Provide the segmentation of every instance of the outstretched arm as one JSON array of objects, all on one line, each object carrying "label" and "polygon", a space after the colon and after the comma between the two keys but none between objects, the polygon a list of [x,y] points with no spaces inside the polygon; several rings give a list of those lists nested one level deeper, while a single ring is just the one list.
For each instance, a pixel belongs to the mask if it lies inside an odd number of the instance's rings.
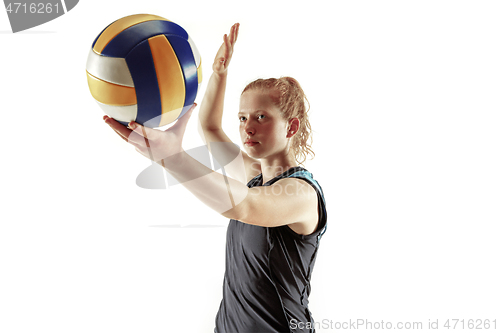
[{"label": "outstretched arm", "polygon": [[317,225],[317,196],[315,190],[304,181],[293,178],[281,179],[271,186],[249,188],[243,183],[233,178],[224,176],[206,167],[188,154],[182,148],[182,139],[188,121],[193,111],[194,106],[171,127],[164,131],[147,128],[132,121],[128,128],[111,118],[104,116],[104,121],[123,138],[136,148],[139,153],[164,166],[166,170],[199,199],[208,206],[228,218],[235,219],[245,223],[267,227],[274,227],[284,225],[294,225],[294,230],[304,234],[312,233]]}]

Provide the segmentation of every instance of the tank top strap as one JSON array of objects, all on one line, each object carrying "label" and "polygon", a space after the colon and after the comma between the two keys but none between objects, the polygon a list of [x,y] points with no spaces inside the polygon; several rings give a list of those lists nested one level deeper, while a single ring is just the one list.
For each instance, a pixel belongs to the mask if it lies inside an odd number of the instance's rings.
[{"label": "tank top strap", "polygon": [[301,167],[297,167],[290,173],[284,174],[284,178],[296,178],[303,179],[314,187],[321,201],[320,204],[321,209],[320,222],[320,231],[317,235],[318,242],[326,231],[327,227],[326,219],[327,215],[326,210],[326,201],[321,187],[317,181],[313,177],[312,173],[305,169]]},{"label": "tank top strap", "polygon": [[284,178],[297,178],[302,179],[309,183],[315,189],[318,194],[320,210],[320,217],[319,219],[320,227],[317,232],[312,233],[317,235],[317,240],[318,242],[326,231],[327,225],[326,201],[321,187],[317,181],[313,177],[312,173],[300,166],[296,166],[289,169],[284,172],[276,177],[263,184],[262,174],[258,175],[252,179],[247,183],[247,187],[251,188],[255,186],[266,186],[274,184],[277,181]]}]

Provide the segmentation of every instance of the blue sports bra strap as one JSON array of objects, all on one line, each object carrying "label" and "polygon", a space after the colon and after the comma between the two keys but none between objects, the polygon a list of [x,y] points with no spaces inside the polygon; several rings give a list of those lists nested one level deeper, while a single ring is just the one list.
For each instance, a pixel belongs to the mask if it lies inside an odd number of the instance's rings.
[{"label": "blue sports bra strap", "polygon": [[305,171],[299,171],[292,174],[287,177],[288,178],[305,178],[311,182],[314,187],[318,190],[320,194],[324,201],[324,197],[322,189],[318,182],[314,179],[313,178],[311,173],[307,171],[303,170]]}]

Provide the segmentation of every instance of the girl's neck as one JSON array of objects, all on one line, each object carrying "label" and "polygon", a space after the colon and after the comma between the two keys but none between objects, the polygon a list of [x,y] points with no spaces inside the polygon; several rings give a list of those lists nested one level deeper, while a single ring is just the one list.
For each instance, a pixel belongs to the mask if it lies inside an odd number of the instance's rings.
[{"label": "girl's neck", "polygon": [[261,167],[263,180],[263,184],[281,174],[293,167],[298,166],[298,164],[294,158],[286,157],[287,158],[280,159],[276,158],[272,159],[261,159]]}]

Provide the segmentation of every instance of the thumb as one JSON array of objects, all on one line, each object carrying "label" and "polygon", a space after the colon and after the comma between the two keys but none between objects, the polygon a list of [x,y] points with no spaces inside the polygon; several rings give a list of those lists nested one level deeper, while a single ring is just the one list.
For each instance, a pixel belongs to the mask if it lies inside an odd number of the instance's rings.
[{"label": "thumb", "polygon": [[175,124],[168,130],[170,130],[182,135],[185,131],[188,122],[193,112],[197,105],[195,102],[190,108],[183,116],[179,118]]}]

